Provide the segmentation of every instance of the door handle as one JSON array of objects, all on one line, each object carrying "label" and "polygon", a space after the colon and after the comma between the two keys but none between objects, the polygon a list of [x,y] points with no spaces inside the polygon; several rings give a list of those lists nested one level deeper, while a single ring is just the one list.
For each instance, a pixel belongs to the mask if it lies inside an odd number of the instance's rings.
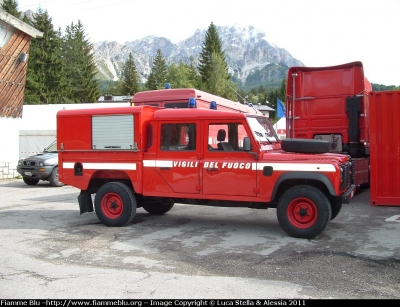
[{"label": "door handle", "polygon": [[207,171],[214,172],[216,172],[220,169],[216,168],[206,168]]}]

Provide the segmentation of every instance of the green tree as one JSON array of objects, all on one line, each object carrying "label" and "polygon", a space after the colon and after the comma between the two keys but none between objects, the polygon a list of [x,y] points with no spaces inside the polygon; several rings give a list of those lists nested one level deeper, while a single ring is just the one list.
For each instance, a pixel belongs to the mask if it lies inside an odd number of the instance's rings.
[{"label": "green tree", "polygon": [[18,10],[18,5],[19,5],[17,0],[3,0],[1,6],[2,9],[8,13],[18,18],[21,18],[21,14]]},{"label": "green tree", "polygon": [[[225,53],[222,49],[222,44],[215,25],[211,23],[207,31],[204,43],[200,55],[198,68],[201,78],[201,89],[205,90],[217,95],[222,95],[221,92],[223,93],[223,97],[230,99],[236,94],[234,89],[227,90],[232,86],[231,77],[228,71],[228,65],[225,57]],[[217,78],[218,80],[218,84],[213,84]],[[219,66],[217,70],[214,66],[215,65]],[[213,91],[218,89],[218,93]],[[225,86],[221,85],[226,82]],[[217,77],[215,74],[217,72]]]},{"label": "green tree", "polygon": [[150,75],[149,73],[148,79],[145,85],[148,90],[152,90],[161,89],[165,87],[167,73],[168,71],[168,67],[166,63],[166,61],[162,54],[161,49],[157,49],[157,54],[154,60],[152,65]]},{"label": "green tree", "polygon": [[123,93],[126,95],[133,95],[139,91],[140,91],[139,77],[135,63],[133,59],[132,53],[130,51],[128,58],[128,59],[125,64],[122,76],[122,83]]},{"label": "green tree", "polygon": [[71,94],[69,100],[76,103],[89,102],[96,102],[101,95],[99,88],[99,82],[95,77],[97,72],[92,45],[86,37],[83,25],[79,19],[76,24],[72,23],[66,27],[65,33],[63,37],[62,52],[64,59],[68,64],[65,68],[66,75],[70,89]]},{"label": "green tree", "polygon": [[236,86],[231,80],[226,78],[227,72],[225,63],[223,59],[220,54],[214,53],[211,56],[211,62],[210,60],[211,67],[211,71],[210,69],[211,74],[206,82],[206,87],[207,91],[219,96],[227,98],[227,99],[236,100],[236,92],[235,90]]},{"label": "green tree", "polygon": [[183,63],[176,64],[172,63],[168,68],[168,70],[166,78],[167,82],[170,83],[170,84],[172,88],[196,88],[197,83],[196,76],[195,72],[193,72],[193,67]]},{"label": "green tree", "polygon": [[66,64],[61,52],[62,41],[58,32],[54,30],[52,21],[47,12],[39,8],[33,17],[32,26],[43,33],[43,37],[35,39],[31,41],[27,74],[24,104],[45,104],[52,103],[56,104],[65,102],[70,93],[65,71]]},{"label": "green tree", "polygon": [[279,97],[282,102],[284,102],[286,99],[286,77],[284,77],[282,81],[281,86],[279,92]]}]

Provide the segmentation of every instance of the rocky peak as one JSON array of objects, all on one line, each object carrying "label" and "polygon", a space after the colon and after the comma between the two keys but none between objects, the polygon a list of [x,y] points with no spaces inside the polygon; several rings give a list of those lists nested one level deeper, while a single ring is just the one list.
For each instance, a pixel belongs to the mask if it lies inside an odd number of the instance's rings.
[{"label": "rocky peak", "polygon": [[[180,62],[189,63],[190,58],[197,60],[202,49],[207,29],[202,30],[196,30],[194,34],[188,38],[176,44],[172,43],[168,38],[158,37],[152,35],[133,41],[128,41],[123,45],[116,42],[103,42],[94,44],[94,52],[100,76],[104,79],[109,80],[117,80],[121,75],[121,71],[131,51],[142,82],[145,82],[147,77],[150,72],[152,61],[156,54],[158,49],[161,49],[163,55],[166,60],[167,64]],[[270,44],[265,38],[265,34],[251,26],[246,27],[226,26],[216,27],[219,34],[229,68],[229,72],[239,80],[245,84],[247,77],[257,71],[265,69],[268,65],[273,64],[279,65],[284,67],[297,66],[303,66],[303,63],[291,56],[289,52],[284,49]],[[278,74],[276,78],[284,77]],[[260,73],[261,77],[266,75]],[[270,73],[267,74],[271,77]]]}]

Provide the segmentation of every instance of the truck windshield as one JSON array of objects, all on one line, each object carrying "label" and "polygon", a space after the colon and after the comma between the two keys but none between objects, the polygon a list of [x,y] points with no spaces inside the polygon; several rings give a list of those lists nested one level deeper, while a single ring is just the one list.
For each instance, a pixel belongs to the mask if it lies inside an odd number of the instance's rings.
[{"label": "truck windshield", "polygon": [[247,117],[248,122],[256,139],[261,143],[267,143],[278,142],[279,139],[268,118],[264,117]]},{"label": "truck windshield", "polygon": [[44,149],[44,152],[57,152],[57,145],[56,140],[52,142],[49,146]]}]

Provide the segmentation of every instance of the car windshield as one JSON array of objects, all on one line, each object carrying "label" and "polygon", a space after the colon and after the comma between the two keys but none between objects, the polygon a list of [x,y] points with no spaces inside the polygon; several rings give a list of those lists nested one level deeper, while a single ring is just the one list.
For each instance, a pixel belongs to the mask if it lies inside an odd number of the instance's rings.
[{"label": "car windshield", "polygon": [[57,152],[57,144],[56,140],[52,142],[49,146],[44,149],[44,152]]},{"label": "car windshield", "polygon": [[266,142],[270,143],[279,141],[279,139],[274,129],[273,128],[271,123],[267,117],[247,117],[247,119],[254,135],[257,140],[261,143],[266,143]]}]

